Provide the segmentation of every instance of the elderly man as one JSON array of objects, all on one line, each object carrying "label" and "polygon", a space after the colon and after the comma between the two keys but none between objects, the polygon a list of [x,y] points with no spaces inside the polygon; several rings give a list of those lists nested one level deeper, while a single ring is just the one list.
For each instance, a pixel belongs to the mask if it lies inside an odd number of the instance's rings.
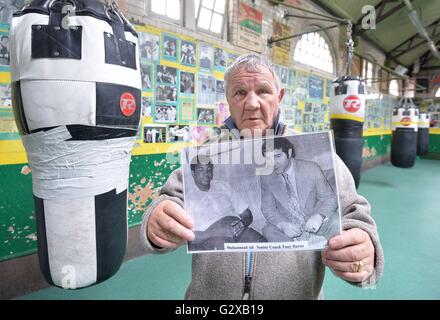
[{"label": "elderly man", "polygon": [[[238,253],[193,254],[192,280],[186,292],[185,299],[320,299],[326,264],[338,276],[354,285],[373,284],[379,279],[383,271],[383,254],[375,223],[370,214],[370,207],[367,200],[357,194],[352,176],[342,161],[338,158],[337,166],[343,233],[330,239],[328,249],[324,251]],[[279,105],[284,93],[270,61],[263,57],[255,54],[249,54],[240,57],[229,66],[225,73],[225,90],[230,109],[231,117],[225,121],[225,126],[239,139],[238,130],[244,135],[283,135],[288,133],[285,125],[279,122]],[[148,252],[164,252],[178,247],[186,241],[194,241],[193,222],[183,209],[182,174],[180,168],[171,174],[158,199],[153,202],[144,214],[141,235],[144,245]]]}]

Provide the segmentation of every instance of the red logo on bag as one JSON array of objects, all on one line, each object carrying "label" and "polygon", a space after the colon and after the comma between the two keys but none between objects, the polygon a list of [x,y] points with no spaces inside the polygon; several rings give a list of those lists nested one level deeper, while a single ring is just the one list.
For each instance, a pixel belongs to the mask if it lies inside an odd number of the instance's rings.
[{"label": "red logo on bag", "polygon": [[131,116],[135,113],[136,109],[136,100],[134,96],[130,93],[128,92],[124,92],[126,93],[123,93],[120,99],[120,109],[123,115],[127,117]]},{"label": "red logo on bag", "polygon": [[411,123],[411,118],[409,117],[403,117],[401,120],[402,125],[405,126],[409,126]]},{"label": "red logo on bag", "polygon": [[361,102],[359,97],[355,95],[349,95],[344,99],[343,104],[344,109],[348,112],[353,113],[357,112],[360,108],[361,106]]}]

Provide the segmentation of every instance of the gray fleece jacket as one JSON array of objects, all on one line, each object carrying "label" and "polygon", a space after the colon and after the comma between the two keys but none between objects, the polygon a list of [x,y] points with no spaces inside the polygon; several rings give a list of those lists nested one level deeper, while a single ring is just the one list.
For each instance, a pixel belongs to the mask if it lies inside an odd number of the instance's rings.
[{"label": "gray fleece jacket", "polygon": [[[322,286],[326,267],[322,263],[320,251],[298,251],[296,252],[260,252],[254,253],[251,263],[252,271],[249,299],[322,299]],[[249,268],[246,253],[234,253],[220,252],[214,253],[193,254],[192,263],[192,279],[186,292],[185,299],[242,299],[245,291],[245,280],[246,272]],[[339,191],[342,219],[342,229],[360,228],[369,234],[375,247],[375,270],[372,276],[363,283],[351,283],[358,286],[372,286],[379,280],[383,272],[384,264],[384,257],[375,222],[370,214],[371,209],[368,201],[356,192],[354,181],[348,169],[339,157],[337,157],[337,180]],[[165,200],[171,200],[184,207],[182,175],[181,169],[177,169],[170,176],[167,182],[161,190],[160,195],[148,208],[143,217],[141,232],[141,239],[147,253],[164,253],[170,251],[158,249],[152,246],[147,237],[147,225],[150,214],[159,203]],[[280,135],[292,134],[282,123],[278,131]],[[220,136],[217,141],[225,137]]]}]

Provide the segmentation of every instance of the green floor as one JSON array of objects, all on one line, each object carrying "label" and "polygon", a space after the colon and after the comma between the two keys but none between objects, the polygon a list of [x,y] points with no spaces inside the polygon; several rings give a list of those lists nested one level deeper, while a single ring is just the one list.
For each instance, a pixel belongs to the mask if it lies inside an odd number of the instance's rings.
[{"label": "green floor", "polygon": [[[386,260],[384,277],[375,289],[361,289],[353,287],[327,272],[324,289],[326,299],[440,299],[440,160],[418,159],[415,167],[408,169],[399,169],[388,164],[371,169],[363,174],[359,193],[368,198],[373,208],[373,215],[377,221],[385,253]],[[125,263],[117,275],[104,283],[90,288],[74,291],[67,291],[55,288],[48,288],[20,298],[25,299],[181,299],[190,278],[190,257],[183,248],[170,254],[158,256],[144,256]]]}]

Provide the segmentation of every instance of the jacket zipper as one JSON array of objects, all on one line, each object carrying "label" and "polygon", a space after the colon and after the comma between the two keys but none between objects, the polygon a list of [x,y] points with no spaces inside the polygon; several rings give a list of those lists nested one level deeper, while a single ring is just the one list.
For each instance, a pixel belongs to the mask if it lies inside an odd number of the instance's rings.
[{"label": "jacket zipper", "polygon": [[245,255],[246,262],[245,265],[245,276],[244,291],[243,295],[242,300],[249,300],[250,298],[250,293],[252,281],[253,273],[253,269],[254,253],[252,252],[247,252]]}]

